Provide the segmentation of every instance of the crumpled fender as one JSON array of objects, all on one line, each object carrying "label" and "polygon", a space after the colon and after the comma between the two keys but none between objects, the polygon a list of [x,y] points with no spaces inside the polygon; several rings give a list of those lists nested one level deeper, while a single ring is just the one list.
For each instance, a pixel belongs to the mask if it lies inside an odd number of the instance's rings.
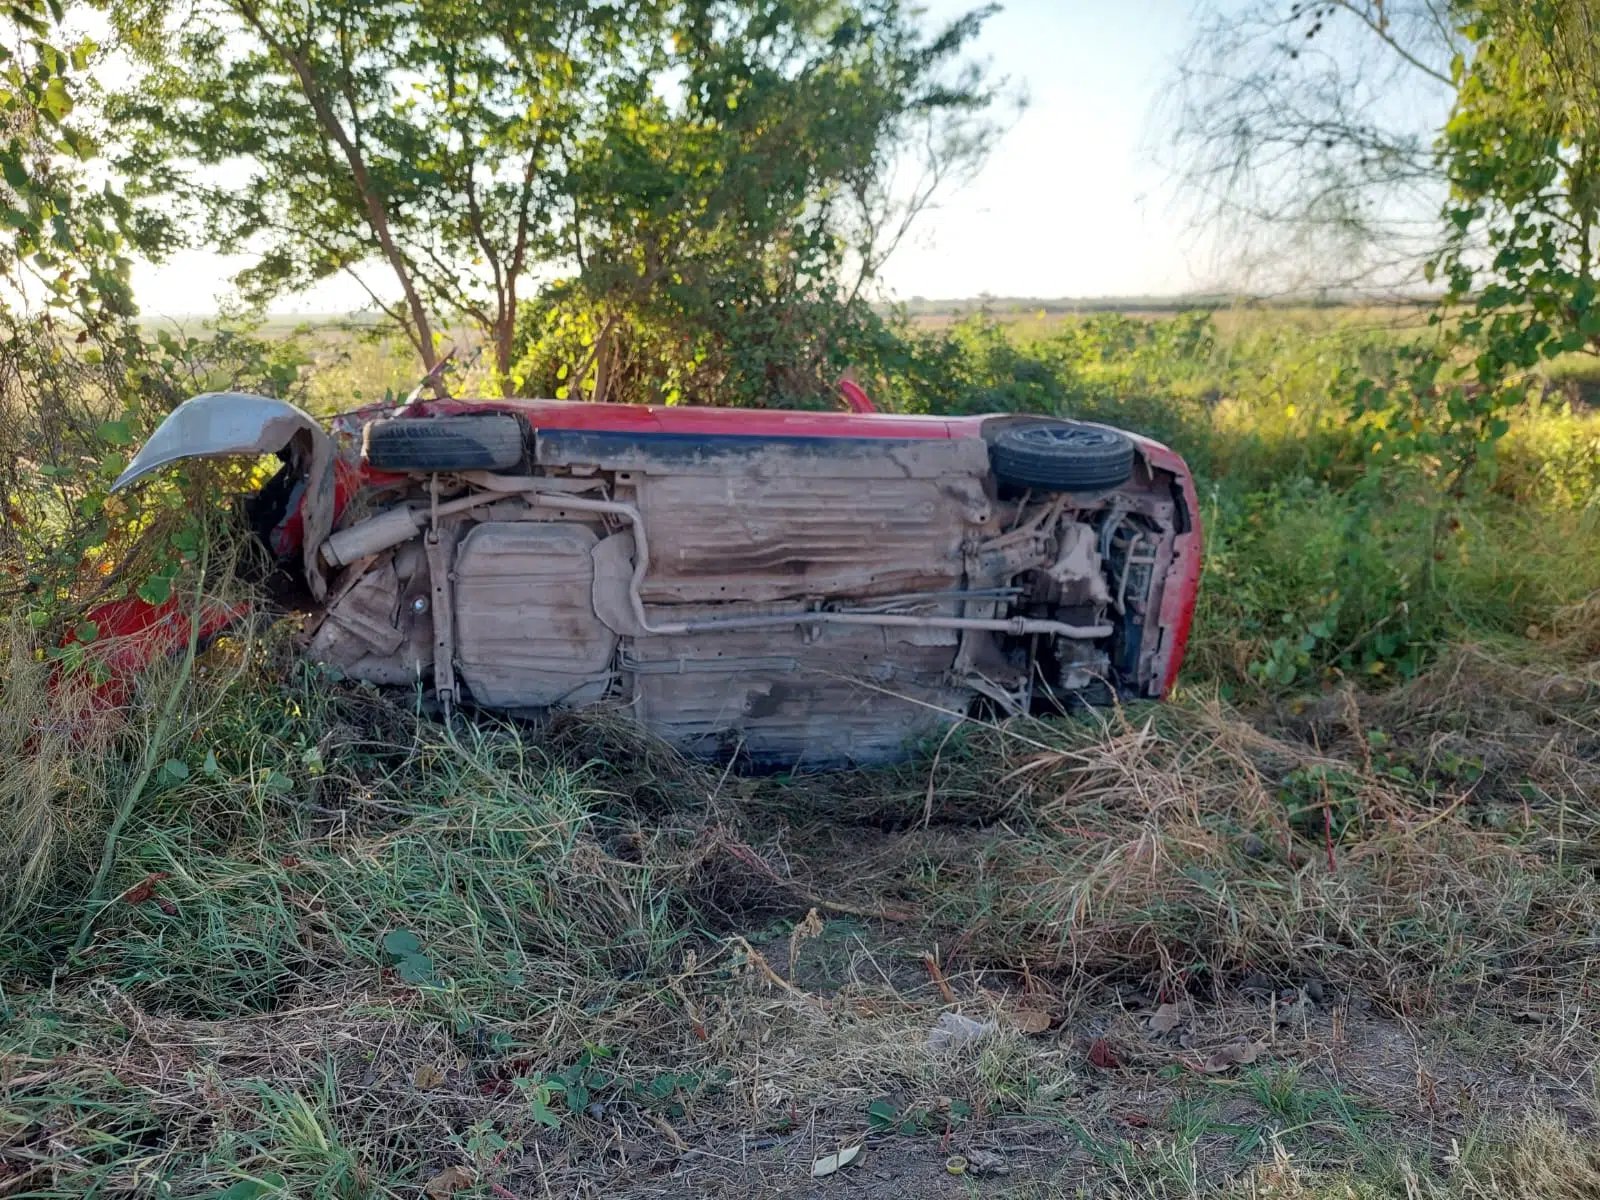
[{"label": "crumpled fender", "polygon": [[191,458],[257,455],[283,451],[298,439],[302,447],[301,461],[306,463],[305,491],[299,509],[303,524],[301,544],[304,577],[316,601],[326,597],[326,582],[316,554],[331,530],[336,516],[336,449],[332,440],[312,416],[286,401],[243,393],[218,392],[196,395],[172,411],[113,484],[114,492],[172,463]]}]

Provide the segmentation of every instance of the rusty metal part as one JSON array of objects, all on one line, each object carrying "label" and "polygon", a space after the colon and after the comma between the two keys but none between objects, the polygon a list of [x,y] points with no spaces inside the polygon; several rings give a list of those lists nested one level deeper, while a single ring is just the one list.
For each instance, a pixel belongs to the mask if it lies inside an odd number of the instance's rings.
[{"label": "rusty metal part", "polygon": [[1102,605],[1110,602],[1111,596],[1102,571],[1102,561],[1097,549],[1095,531],[1088,524],[1075,522],[1064,522],[1059,528],[1060,549],[1055,561],[1044,572],[1059,587],[1086,581],[1087,599]]},{"label": "rusty metal part", "polygon": [[411,539],[432,519],[459,514],[492,502],[498,497],[479,493],[427,506],[415,504],[400,505],[331,535],[322,543],[321,556],[330,566],[339,567],[391,548]]},{"label": "rusty metal part", "polygon": [[1143,531],[1136,533],[1129,543],[1123,568],[1118,580],[1117,590],[1113,602],[1116,613],[1125,614],[1129,579],[1135,567],[1153,567],[1157,561],[1154,553],[1136,557],[1136,551],[1150,540]]},{"label": "rusty metal part", "polygon": [[1037,634],[1091,639],[1111,636],[1113,627],[1102,624],[1086,626],[1050,620],[1018,617],[1006,618],[928,617],[864,612],[816,610],[732,617],[707,617],[689,621],[654,623],[647,615],[643,601],[643,585],[650,567],[650,547],[643,517],[635,506],[615,501],[600,501],[566,495],[551,495],[537,491],[538,481],[535,477],[491,476],[475,472],[467,477],[473,482],[503,492],[516,492],[531,505],[620,516],[630,524],[635,541],[635,559],[628,592],[634,627],[619,631],[630,636],[680,634],[777,627],[794,624],[876,625],[885,627],[965,629],[1007,633],[1014,635]]},{"label": "rusty metal part", "polygon": [[450,572],[455,542],[454,531],[434,525],[423,538],[430,584],[434,639],[434,676],[436,697],[447,709],[457,701],[457,692],[454,665],[454,640],[455,632],[453,587]]}]

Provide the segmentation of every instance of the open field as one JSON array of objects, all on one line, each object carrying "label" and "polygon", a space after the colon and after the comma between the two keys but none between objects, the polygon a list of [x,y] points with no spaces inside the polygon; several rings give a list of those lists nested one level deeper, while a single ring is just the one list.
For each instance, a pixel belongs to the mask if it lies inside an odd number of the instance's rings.
[{"label": "open field", "polygon": [[[562,719],[541,727],[420,718],[411,697],[350,684],[294,663],[292,623],[240,630],[206,650],[191,677],[170,666],[144,681],[124,730],[89,748],[74,736],[74,695],[50,690],[25,624],[10,627],[0,735],[0,1077],[0,1197],[875,1197],[1581,1197],[1599,1195],[1600,800],[1600,419],[1566,381],[1588,379],[1586,360],[1558,367],[1460,499],[1440,496],[1436,464],[1421,459],[1369,474],[1366,439],[1334,399],[1340,368],[1392,352],[1392,313],[1336,309],[1190,316],[1098,314],[913,324],[917,373],[872,381],[873,394],[901,408],[1028,409],[1086,416],[1153,433],[1185,453],[1201,479],[1208,557],[1190,662],[1174,702],[993,726],[975,721],[891,771],[751,777],[678,759],[617,721]],[[304,401],[325,412],[409,386],[409,359],[394,344],[320,330],[298,349]],[[87,901],[110,816],[149,763],[153,782],[121,831],[108,903]],[[854,1144],[865,1151],[831,1178],[812,1179],[813,1161]],[[169,696],[178,716],[155,737]]]}]

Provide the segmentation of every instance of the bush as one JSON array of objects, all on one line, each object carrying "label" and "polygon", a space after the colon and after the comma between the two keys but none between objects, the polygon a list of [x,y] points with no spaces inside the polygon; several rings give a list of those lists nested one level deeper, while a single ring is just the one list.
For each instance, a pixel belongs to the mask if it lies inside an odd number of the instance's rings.
[{"label": "bush", "polygon": [[[23,319],[0,313],[0,569],[10,581],[8,602],[21,609],[44,645],[57,646],[70,630],[87,643],[96,631],[77,629],[77,617],[89,605],[137,593],[165,597],[183,563],[195,556],[204,507],[184,499],[188,476],[114,497],[108,490],[131,456],[172,408],[194,394],[212,390],[243,390],[287,398],[298,397],[299,354],[293,343],[271,343],[226,329],[204,338],[161,332],[149,340],[130,327],[74,329],[53,318]],[[248,468],[234,481],[242,489]],[[200,494],[212,496],[219,480]]]}]

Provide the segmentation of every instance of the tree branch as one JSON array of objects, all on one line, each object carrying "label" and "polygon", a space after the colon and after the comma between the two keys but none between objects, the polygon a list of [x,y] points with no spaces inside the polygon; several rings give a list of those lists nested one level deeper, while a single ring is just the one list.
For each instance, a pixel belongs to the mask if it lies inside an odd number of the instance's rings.
[{"label": "tree branch", "polygon": [[[252,2],[240,0],[237,10],[279,58],[294,71],[304,95],[325,135],[336,143],[345,157],[363,204],[369,224],[404,293],[417,334],[417,347],[425,366],[431,371],[436,362],[431,323],[426,308],[417,290],[410,270],[391,233],[385,201],[373,182],[363,154],[328,103],[309,60],[303,52],[291,48],[270,31]],[[442,399],[442,384],[435,384]]]}]

